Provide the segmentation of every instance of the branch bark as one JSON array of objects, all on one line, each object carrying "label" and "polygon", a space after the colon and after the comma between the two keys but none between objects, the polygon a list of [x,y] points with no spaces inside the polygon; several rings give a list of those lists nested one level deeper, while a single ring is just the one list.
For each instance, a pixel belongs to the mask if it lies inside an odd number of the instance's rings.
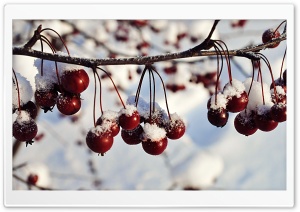
[{"label": "branch bark", "polygon": [[[23,47],[13,47],[12,51],[13,55],[20,55],[29,56],[42,59],[72,64],[80,65],[92,68],[92,67],[110,65],[126,65],[130,64],[143,65],[147,65],[159,62],[186,58],[206,56],[213,56],[219,54],[215,51],[208,51],[212,46],[213,40],[211,40],[211,37],[219,21],[220,20],[216,20],[207,38],[200,44],[188,50],[180,52],[174,53],[170,53],[152,56],[130,57],[118,58],[96,59],[84,58],[61,55],[62,54],[54,54],[33,50],[26,45]],[[229,50],[229,56],[244,57],[253,60],[258,60],[260,57],[255,54],[255,53],[267,48],[275,43],[278,43],[286,39],[286,33],[284,33],[278,38],[274,39],[270,42],[249,47],[235,50]],[[34,38],[39,38],[35,33]],[[223,52],[222,54],[228,54]]]}]

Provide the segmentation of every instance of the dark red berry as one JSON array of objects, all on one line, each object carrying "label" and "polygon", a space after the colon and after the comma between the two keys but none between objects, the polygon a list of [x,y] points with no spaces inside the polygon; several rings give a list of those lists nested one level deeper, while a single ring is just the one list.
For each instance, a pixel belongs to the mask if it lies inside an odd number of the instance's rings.
[{"label": "dark red berry", "polygon": [[271,108],[271,117],[274,121],[278,122],[282,122],[286,121],[287,117],[286,104],[280,103],[278,104],[274,104]]},{"label": "dark red berry", "polygon": [[177,66],[175,65],[173,65],[169,67],[166,67],[163,69],[166,74],[173,74],[177,72]]},{"label": "dark red berry", "polygon": [[30,120],[26,121],[18,120],[18,117],[17,119],[13,124],[13,136],[19,141],[30,141],[35,138],[36,134],[37,136],[38,128],[34,120],[30,118]]},{"label": "dark red berry", "polygon": [[286,79],[286,75],[287,69],[285,69],[284,73],[283,71],[283,76],[284,84],[286,85],[287,80]]},{"label": "dark red berry", "polygon": [[90,131],[89,131],[86,137],[86,143],[89,148],[93,151],[102,155],[106,152],[112,147],[113,143],[113,137],[108,133],[98,133]]},{"label": "dark red berry", "polygon": [[56,99],[58,95],[58,92],[56,90],[52,89],[50,90],[36,90],[35,93],[35,99],[37,104],[41,107],[53,107],[56,103]]},{"label": "dark red berry", "polygon": [[35,104],[31,101],[28,101],[27,103],[21,106],[21,110],[23,110],[27,111],[30,115],[31,118],[34,119],[36,118],[37,114],[37,108]]},{"label": "dark red berry", "polygon": [[123,129],[128,130],[132,130],[136,128],[140,123],[140,116],[138,112],[139,111],[134,111],[133,113],[129,115],[125,114],[121,114],[119,118],[119,124]]},{"label": "dark red berry", "polygon": [[256,113],[255,118],[255,123],[258,128],[259,129],[266,132],[274,130],[277,127],[278,123],[272,119],[270,111],[269,111],[262,114],[260,114]]},{"label": "dark red berry", "polygon": [[96,123],[96,125],[98,125],[102,126],[102,124],[105,124],[109,126],[109,130],[108,130],[114,138],[117,134],[118,136],[119,130],[120,132],[120,127],[116,121],[114,120],[110,120],[104,119],[103,121],[102,117],[99,117]]},{"label": "dark red berry", "polygon": [[228,120],[229,115],[227,110],[223,108],[215,109],[211,108],[208,110],[207,117],[208,119],[211,124],[217,127],[221,127],[225,126]]},{"label": "dark red berry", "polygon": [[258,129],[255,123],[254,117],[254,112],[246,111],[248,112],[242,111],[235,117],[234,124],[235,128],[239,133],[244,135],[247,136],[254,134]]},{"label": "dark red berry", "polygon": [[142,146],[145,152],[151,155],[159,155],[166,149],[168,142],[167,137],[163,138],[158,141],[153,141],[149,140],[145,141],[142,142]]},{"label": "dark red berry", "polygon": [[63,114],[66,115],[72,115],[76,113],[80,110],[81,106],[81,101],[79,96],[77,95],[65,93],[66,94],[60,94],[58,97],[56,102],[58,110]]},{"label": "dark red berry", "polygon": [[162,110],[158,110],[151,114],[151,117],[149,117],[145,118],[143,122],[145,123],[154,124],[155,124],[160,127],[164,127],[164,114]]},{"label": "dark red berry", "polygon": [[[262,42],[265,43],[266,43],[272,40],[273,39],[280,37],[280,34],[278,30],[274,31],[274,29],[269,29],[265,31],[262,36]],[[273,48],[277,47],[280,43],[276,43],[272,45],[267,48]]]},{"label": "dark red berry", "polygon": [[82,69],[79,69],[75,70],[65,70],[61,77],[61,84],[64,90],[71,93],[78,94],[82,92],[88,87],[89,83],[89,78],[87,73]]},{"label": "dark red berry", "polygon": [[235,96],[233,96],[227,97],[228,100],[226,109],[230,112],[235,113],[235,112],[239,112],[245,109],[248,103],[248,96],[246,92],[244,91],[245,92],[241,93],[239,97]]},{"label": "dark red berry", "polygon": [[34,174],[30,174],[27,179],[27,183],[31,185],[36,185],[36,184],[38,180],[38,175]]},{"label": "dark red berry", "polygon": [[175,120],[170,120],[167,124],[165,128],[167,134],[165,135],[170,139],[178,139],[182,137],[184,135],[185,131],[185,125],[183,121],[179,119]]},{"label": "dark red berry", "polygon": [[281,80],[280,78],[276,80],[275,80],[273,85],[273,83],[270,84],[270,90],[271,90],[274,88],[274,83],[275,85],[275,86],[279,86],[283,88],[285,93],[287,92],[287,90],[286,86],[284,82],[284,80]]},{"label": "dark red berry", "polygon": [[143,127],[140,125],[138,125],[138,127],[132,130],[126,130],[122,129],[121,132],[121,136],[124,142],[130,145],[135,145],[141,143],[142,140],[141,140],[143,132]]}]

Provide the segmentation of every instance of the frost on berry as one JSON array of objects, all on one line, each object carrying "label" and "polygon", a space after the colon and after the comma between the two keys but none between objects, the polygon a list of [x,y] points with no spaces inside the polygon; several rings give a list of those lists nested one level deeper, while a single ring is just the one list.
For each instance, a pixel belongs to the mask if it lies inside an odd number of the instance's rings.
[{"label": "frost on berry", "polygon": [[239,98],[244,91],[245,91],[245,87],[243,83],[235,79],[232,79],[231,83],[227,83],[224,88],[223,90],[223,94],[227,97],[231,97],[235,96]]},{"label": "frost on berry", "polygon": [[219,108],[224,108],[225,110],[228,100],[224,94],[220,93],[218,93],[216,98],[215,94],[211,96],[209,103],[208,102],[209,108],[216,110],[221,109]]},{"label": "frost on berry", "polygon": [[[20,96],[20,106],[24,105],[25,104],[31,100],[33,96],[33,91],[30,82],[24,77],[20,74],[21,73],[16,72],[16,75],[18,83],[19,90]],[[14,108],[18,108],[18,93],[16,81],[13,77],[12,86],[12,107]]]},{"label": "frost on berry", "polygon": [[[249,93],[248,98],[247,110],[248,109],[253,110],[255,111],[257,106],[263,104],[263,99],[262,92],[261,83],[256,81],[253,81],[250,93],[249,92],[250,87],[252,79],[253,78],[248,78],[242,83],[244,83],[246,92]],[[265,103],[272,102],[270,90],[268,85],[264,83],[263,83],[264,99]]]},{"label": "frost on berry", "polygon": [[144,130],[143,139],[144,137],[143,141],[146,142],[150,141],[151,142],[157,142],[166,137],[166,133],[165,129],[159,127],[155,124],[151,124],[147,123],[144,126]]},{"label": "frost on berry", "polygon": [[137,108],[133,105],[125,105],[125,108],[122,108],[119,112],[119,116],[122,115],[130,116],[134,114],[133,113],[137,111]]}]

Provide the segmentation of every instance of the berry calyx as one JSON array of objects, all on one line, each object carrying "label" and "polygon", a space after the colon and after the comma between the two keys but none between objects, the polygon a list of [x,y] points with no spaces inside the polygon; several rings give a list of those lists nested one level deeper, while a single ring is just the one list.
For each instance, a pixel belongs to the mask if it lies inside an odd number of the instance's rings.
[{"label": "berry calyx", "polygon": [[31,142],[31,141],[37,134],[38,128],[35,122],[30,116],[28,112],[24,111],[20,111],[20,112],[17,117],[16,121],[14,121],[13,126],[13,135],[17,140],[22,141],[27,141]]},{"label": "berry calyx", "polygon": [[138,127],[132,130],[126,130],[122,129],[121,132],[121,136],[124,142],[128,144],[129,145],[136,145],[142,142],[142,136],[144,131],[142,126],[140,125],[138,125]]},{"label": "berry calyx", "polygon": [[56,103],[56,99],[58,95],[58,92],[55,90],[53,89],[49,89],[51,90],[36,90],[35,93],[35,98],[37,105],[38,105],[43,108],[52,108]]},{"label": "berry calyx", "polygon": [[[280,37],[280,34],[278,30],[275,31],[274,29],[269,29],[265,31],[262,36],[262,42],[265,43],[266,43],[272,40],[273,39]],[[276,43],[270,46],[267,47],[269,48],[273,48],[277,47],[280,43]]]},{"label": "berry calyx", "polygon": [[27,183],[31,185],[36,185],[36,184],[38,180],[38,175],[34,174],[30,174],[27,179]]},{"label": "berry calyx", "polygon": [[89,78],[87,73],[82,69],[79,69],[75,70],[65,70],[61,77],[61,84],[64,90],[71,93],[78,94],[83,92],[88,87],[89,83]]},{"label": "berry calyx", "polygon": [[69,94],[70,93],[65,93],[59,95],[56,102],[58,110],[63,114],[66,115],[72,115],[76,113],[80,110],[81,106],[81,101],[79,95]]},{"label": "berry calyx", "polygon": [[254,111],[249,111],[243,110],[245,111],[241,111],[235,118],[234,123],[235,128],[239,133],[244,135],[247,136],[254,134],[258,129],[255,123],[255,115]]},{"label": "berry calyx", "polygon": [[126,105],[126,110],[124,107],[119,113],[119,124],[123,129],[128,130],[132,130],[136,128],[140,123],[140,116],[138,112],[136,107],[132,105]]}]

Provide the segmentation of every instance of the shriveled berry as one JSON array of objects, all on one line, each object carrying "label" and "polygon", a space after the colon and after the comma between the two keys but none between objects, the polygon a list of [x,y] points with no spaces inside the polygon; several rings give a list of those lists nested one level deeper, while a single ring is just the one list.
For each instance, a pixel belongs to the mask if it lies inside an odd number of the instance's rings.
[{"label": "shriveled berry", "polygon": [[37,104],[41,107],[51,107],[55,106],[56,102],[56,99],[58,95],[58,92],[56,90],[52,89],[48,90],[36,90],[35,93],[35,99]]},{"label": "shriveled berry", "polygon": [[[262,36],[262,42],[265,43],[266,43],[272,40],[273,39],[280,37],[280,34],[278,30],[275,31],[274,29],[269,29],[265,31]],[[280,43],[276,43],[272,45],[267,48],[273,48],[277,47]]]},{"label": "shriveled berry", "polygon": [[38,128],[34,120],[32,119],[28,120],[30,121],[17,121],[19,120],[14,121],[13,126],[13,135],[17,140],[22,141],[31,141],[37,135],[38,129]]}]

